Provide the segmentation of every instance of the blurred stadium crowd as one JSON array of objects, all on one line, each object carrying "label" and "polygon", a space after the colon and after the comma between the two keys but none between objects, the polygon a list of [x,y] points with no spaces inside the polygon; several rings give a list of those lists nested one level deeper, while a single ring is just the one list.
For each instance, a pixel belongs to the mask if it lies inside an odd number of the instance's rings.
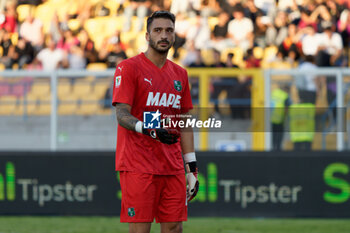
[{"label": "blurred stadium crowd", "polygon": [[[176,38],[175,43],[169,54],[169,58],[185,67],[278,68],[288,68],[299,67],[303,69],[314,69],[318,66],[348,66],[348,59],[350,27],[349,0],[162,0],[0,0],[0,69],[54,70],[58,68],[71,69],[86,69],[91,70],[113,68],[124,59],[138,54],[147,48],[145,37],[146,19],[148,15],[157,10],[168,10],[176,15]],[[0,82],[0,98],[10,103],[1,107],[1,114],[23,114],[23,95],[35,104],[32,108],[32,114],[50,114],[50,106],[42,104],[50,101],[50,84],[41,80],[14,79]],[[211,100],[214,104],[216,112],[219,113],[218,101],[226,91],[226,99],[232,101],[229,108],[247,107],[244,111],[232,111],[234,118],[249,118],[249,112],[251,93],[251,76],[226,78],[212,77],[210,86]],[[77,83],[70,83],[62,79],[58,82],[58,97],[60,101],[69,97],[78,103],[88,94],[96,100],[104,99],[103,110],[110,109],[109,100],[111,96],[111,80],[81,80]],[[86,104],[76,104],[68,110],[60,111],[65,105],[59,104],[59,113],[73,114]],[[198,84],[196,79],[191,79],[191,91],[194,102],[198,101]],[[96,105],[83,113],[96,113]]]},{"label": "blurred stadium crowd", "polygon": [[146,17],[155,10],[169,10],[176,15],[176,41],[169,57],[184,66],[196,67],[213,66],[226,66],[225,62],[231,59],[234,65],[242,68],[259,67],[265,68],[288,67],[295,67],[308,56],[308,60],[314,60],[317,66],[347,66],[350,29],[349,1],[344,0],[182,0],[20,0],[1,0],[0,9],[0,51],[2,68],[39,69],[50,70],[58,68],[100,68],[115,67],[117,63],[144,50],[146,46],[144,37]]}]

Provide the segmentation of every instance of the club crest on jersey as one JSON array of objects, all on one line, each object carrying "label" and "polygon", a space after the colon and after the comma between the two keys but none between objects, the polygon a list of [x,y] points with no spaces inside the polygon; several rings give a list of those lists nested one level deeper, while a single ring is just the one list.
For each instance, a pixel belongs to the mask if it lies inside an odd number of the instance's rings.
[{"label": "club crest on jersey", "polygon": [[128,209],[128,216],[130,217],[134,217],[135,215],[135,211],[133,207],[129,208]]},{"label": "club crest on jersey", "polygon": [[115,87],[119,87],[121,83],[121,75],[117,76],[115,78]]},{"label": "club crest on jersey", "polygon": [[182,89],[181,81],[175,80],[174,81],[174,86],[175,90],[179,91],[179,93]]}]

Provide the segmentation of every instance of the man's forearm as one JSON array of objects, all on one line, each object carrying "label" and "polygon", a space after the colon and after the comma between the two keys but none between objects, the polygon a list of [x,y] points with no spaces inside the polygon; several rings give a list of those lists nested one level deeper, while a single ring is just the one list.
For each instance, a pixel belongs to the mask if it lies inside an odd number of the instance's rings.
[{"label": "man's forearm", "polygon": [[130,113],[130,112],[131,107],[129,106],[130,105],[118,103],[120,104],[116,104],[116,113],[118,124],[127,129],[135,131],[135,126],[136,124],[139,120]]},{"label": "man's forearm", "polygon": [[194,152],[194,146],[193,129],[191,128],[187,128],[183,130],[181,130],[181,145],[182,153],[185,154],[192,152]]}]

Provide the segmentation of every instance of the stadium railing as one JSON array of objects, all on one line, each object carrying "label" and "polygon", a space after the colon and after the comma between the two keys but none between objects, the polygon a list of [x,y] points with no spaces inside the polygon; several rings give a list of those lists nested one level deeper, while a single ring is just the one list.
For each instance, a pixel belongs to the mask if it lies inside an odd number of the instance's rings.
[{"label": "stadium railing", "polygon": [[[271,84],[274,76],[297,76],[304,75],[306,72],[297,69],[281,70],[242,69],[208,68],[188,68],[189,77],[198,77],[199,87],[199,102],[198,106],[201,108],[207,108],[210,104],[210,94],[209,87],[211,77],[224,77],[247,76],[252,77],[252,95],[251,99],[252,117],[252,150],[271,150],[271,140],[269,111],[260,112],[261,109],[269,109],[270,105]],[[57,150],[57,131],[58,99],[58,82],[59,78],[67,77],[71,78],[88,77],[113,77],[114,69],[108,69],[103,71],[81,70],[57,70],[52,72],[42,71],[14,70],[8,70],[0,71],[0,75],[1,79],[14,77],[31,77],[35,78],[46,77],[50,77],[50,113],[50,148],[53,152]],[[348,91],[343,81],[344,76],[350,76],[350,69],[320,68],[321,69],[307,71],[308,74],[315,75],[323,75],[336,76],[337,90],[344,90],[337,93],[337,111],[341,112],[344,107],[344,93]],[[343,128],[344,114],[337,114],[337,133],[337,150],[341,151],[345,149],[344,132]],[[199,150],[208,150],[208,131],[202,131],[199,135]],[[209,116],[207,111],[201,111],[201,119],[205,119]]]},{"label": "stadium railing", "polygon": [[[344,82],[345,77],[350,76],[350,69],[346,68],[317,68],[319,69],[301,70],[297,69],[281,70],[273,69],[269,70],[265,70],[264,75],[264,80],[265,104],[265,108],[271,108],[271,90],[272,78],[275,76],[288,76],[292,77],[292,82],[294,83],[296,79],[306,75],[312,75],[329,78],[330,77],[335,77],[336,81],[336,99],[333,105],[330,102],[326,114],[331,108],[336,109],[335,131],[336,135],[336,150],[342,151],[346,148],[345,141],[345,133],[347,133],[348,124],[344,125],[346,119],[347,111],[346,113],[345,97],[349,90],[349,84]],[[270,111],[265,111],[265,150],[271,150],[272,146],[271,134]],[[329,130],[328,126],[324,125],[323,133],[322,137],[323,137],[322,141],[325,142],[325,138],[330,131]],[[326,145],[322,145],[323,148]],[[325,120],[322,122],[325,123]]]}]

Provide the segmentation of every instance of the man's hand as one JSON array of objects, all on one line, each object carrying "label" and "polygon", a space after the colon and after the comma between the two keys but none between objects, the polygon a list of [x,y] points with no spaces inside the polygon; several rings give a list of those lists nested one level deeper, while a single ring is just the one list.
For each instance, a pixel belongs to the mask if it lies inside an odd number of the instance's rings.
[{"label": "man's hand", "polygon": [[198,174],[198,169],[196,163],[197,162],[189,162],[191,163],[186,163],[186,167],[187,175],[186,173],[187,187],[187,201],[190,202],[197,194],[199,188],[199,184],[197,176]]},{"label": "man's hand", "polygon": [[146,135],[150,136],[154,139],[166,144],[173,144],[177,142],[178,142],[178,138],[180,137],[180,133],[175,129],[168,129],[162,128],[152,129],[148,129],[142,128],[142,133]]}]

